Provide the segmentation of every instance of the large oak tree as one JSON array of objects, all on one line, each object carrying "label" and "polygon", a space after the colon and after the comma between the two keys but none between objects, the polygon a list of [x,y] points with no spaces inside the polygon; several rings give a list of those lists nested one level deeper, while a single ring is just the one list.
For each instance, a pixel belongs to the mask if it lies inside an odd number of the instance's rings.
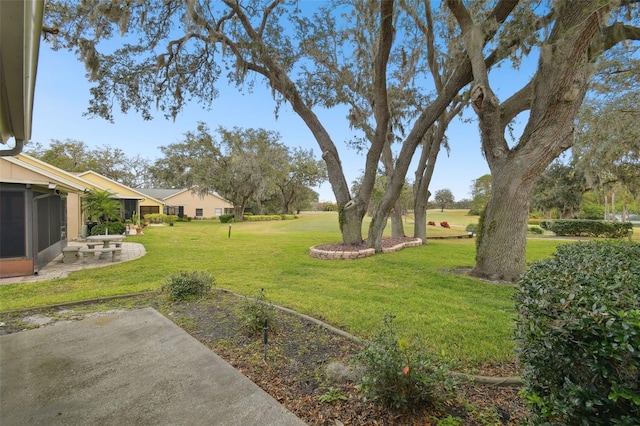
[{"label": "large oak tree", "polygon": [[[576,115],[588,89],[598,55],[627,39],[640,39],[640,29],[622,24],[615,19],[632,17],[636,22],[639,18],[630,11],[628,15],[616,15],[618,1],[568,0],[554,2],[547,17],[554,23],[550,31],[544,34],[539,46],[540,55],[536,72],[513,96],[501,101],[493,89],[484,58],[484,34],[497,24],[487,20],[481,15],[474,15],[461,0],[447,0],[447,4],[456,18],[463,33],[466,52],[471,59],[474,78],[471,99],[474,110],[478,116],[483,150],[492,175],[491,198],[485,210],[480,231],[473,274],[491,279],[516,280],[524,270],[527,224],[532,191],[537,178],[553,160],[574,144]],[[522,134],[513,146],[509,146],[506,136],[509,124],[523,111],[529,111],[529,118]]]}]

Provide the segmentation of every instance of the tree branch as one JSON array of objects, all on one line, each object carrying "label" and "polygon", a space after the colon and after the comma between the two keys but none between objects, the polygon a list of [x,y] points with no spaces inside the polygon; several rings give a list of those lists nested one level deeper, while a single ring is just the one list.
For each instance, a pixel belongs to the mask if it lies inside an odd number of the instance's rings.
[{"label": "tree branch", "polygon": [[533,84],[530,82],[502,103],[501,108],[501,126],[503,130],[520,112],[530,109],[533,96]]},{"label": "tree branch", "polygon": [[281,0],[275,0],[265,9],[261,24],[257,32],[260,36],[262,38],[268,19],[271,14],[275,9],[281,2]]},{"label": "tree branch", "polygon": [[617,22],[605,28],[601,32],[602,36],[594,38],[589,49],[589,59],[592,60],[596,57],[615,46],[617,44],[625,40],[640,40],[640,27],[626,25],[620,22]]},{"label": "tree branch", "polygon": [[375,177],[383,148],[388,144],[390,114],[389,110],[387,86],[387,68],[395,31],[393,27],[394,0],[382,0],[380,6],[380,33],[378,39],[378,46],[373,65],[373,86],[374,94],[373,111],[376,123],[375,136],[366,157],[365,173],[360,191],[366,194],[370,193],[375,183]]}]

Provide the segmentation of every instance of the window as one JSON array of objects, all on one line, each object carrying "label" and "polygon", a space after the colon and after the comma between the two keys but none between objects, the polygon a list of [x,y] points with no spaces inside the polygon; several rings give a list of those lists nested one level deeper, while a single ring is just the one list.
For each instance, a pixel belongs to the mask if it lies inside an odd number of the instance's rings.
[{"label": "window", "polygon": [[140,213],[141,217],[143,217],[148,214],[158,214],[159,212],[159,206],[140,206]]},{"label": "window", "polygon": [[196,208],[196,211],[195,216],[198,217],[203,217],[203,209],[201,208]]},{"label": "window", "polygon": [[220,208],[215,208],[215,216],[221,216],[222,214],[222,209]]},{"label": "window", "polygon": [[25,193],[22,191],[3,191],[0,200],[0,258],[22,257],[27,255],[26,250],[26,236]]},{"label": "window", "polygon": [[170,215],[184,216],[183,215],[183,206],[165,206],[164,209],[164,213]]}]

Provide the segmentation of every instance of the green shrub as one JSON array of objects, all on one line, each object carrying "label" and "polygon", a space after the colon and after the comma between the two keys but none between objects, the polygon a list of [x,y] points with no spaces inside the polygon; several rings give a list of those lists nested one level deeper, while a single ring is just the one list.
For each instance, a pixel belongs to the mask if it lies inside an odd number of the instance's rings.
[{"label": "green shrub", "polygon": [[241,307],[242,312],[241,313],[242,327],[245,332],[250,335],[261,335],[266,321],[271,332],[276,332],[275,309],[272,304],[268,301],[265,295],[264,289],[260,289],[259,293],[254,298],[246,298]]},{"label": "green shrub", "polygon": [[234,218],[234,214],[224,214],[219,216],[219,219],[221,223],[229,223],[233,222]]},{"label": "green shrub", "polygon": [[605,210],[603,205],[592,203],[584,203],[579,214],[581,219],[589,219],[598,220],[603,218],[605,214]]},{"label": "green shrub", "polygon": [[529,218],[528,223],[530,225],[540,225],[541,222],[546,221],[545,219],[541,218]]},{"label": "green shrub", "polygon": [[382,328],[376,338],[365,345],[364,349],[353,357],[356,368],[362,370],[362,375],[359,381],[359,388],[366,397],[378,400],[390,406],[398,408],[414,407],[424,404],[436,404],[453,392],[454,386],[448,368],[433,355],[419,345],[411,345],[407,340],[399,337],[392,323],[393,316],[385,315]]},{"label": "green shrub", "polygon": [[518,315],[516,323],[516,350],[524,370],[525,394],[531,405],[534,423],[539,424],[603,425],[623,425],[640,424],[640,244],[626,242],[593,241],[559,246],[553,257],[533,264],[520,280],[515,298]]},{"label": "green shrub", "polygon": [[476,223],[470,223],[472,224],[468,224],[465,229],[468,232],[477,233],[478,228],[478,224]]},{"label": "green shrub", "polygon": [[162,291],[168,293],[171,300],[182,300],[196,298],[202,296],[210,291],[215,282],[215,278],[207,272],[200,272],[194,271],[192,272],[181,271],[171,275],[162,287]]},{"label": "green shrub", "polygon": [[544,229],[552,232],[559,236],[585,236],[594,237],[621,238],[627,236],[629,230],[633,227],[631,223],[627,222],[616,222],[597,220],[564,220],[542,221],[539,226]]},{"label": "green shrub", "polygon": [[112,222],[106,222],[100,223],[96,225],[91,228],[91,235],[105,235],[107,228],[109,235],[116,235],[123,234],[127,226],[123,223],[118,221],[114,221]]},{"label": "green shrub", "polygon": [[544,231],[541,228],[537,226],[529,226],[528,228],[528,232],[536,234],[543,234]]}]

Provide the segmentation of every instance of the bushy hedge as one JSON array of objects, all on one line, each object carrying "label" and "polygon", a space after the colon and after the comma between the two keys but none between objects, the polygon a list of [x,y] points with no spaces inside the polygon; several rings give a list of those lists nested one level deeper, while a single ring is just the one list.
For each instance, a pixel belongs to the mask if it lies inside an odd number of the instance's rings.
[{"label": "bushy hedge", "polygon": [[634,227],[630,222],[616,222],[597,220],[584,220],[572,219],[570,220],[564,220],[542,221],[539,226],[544,229],[552,232],[559,236],[584,236],[595,237],[618,238],[624,237],[628,235],[628,231]]},{"label": "bushy hedge", "polygon": [[91,235],[104,235],[107,233],[106,230],[108,227],[108,235],[114,235],[123,234],[125,230],[126,226],[122,222],[118,221],[111,222],[105,222],[95,225],[91,229]]},{"label": "bushy hedge", "polygon": [[224,214],[219,216],[219,219],[221,223],[229,223],[233,222],[234,218],[234,214]]},{"label": "bushy hedge", "polygon": [[287,215],[283,214],[278,215],[245,215],[244,218],[245,221],[263,221],[284,220],[290,220],[298,218],[298,216],[290,214]]},{"label": "bushy hedge", "polygon": [[525,394],[531,404],[534,424],[609,425],[640,425],[640,244],[623,242],[592,241],[560,246],[553,257],[533,264],[520,280],[515,298],[518,315],[516,323],[516,349],[524,370]]},{"label": "bushy hedge", "polygon": [[537,235],[543,234],[543,230],[538,226],[529,226],[528,228],[528,232],[535,234],[539,234]]},{"label": "bushy hedge", "polygon": [[148,214],[144,215],[144,221],[151,223],[159,224],[162,223],[170,223],[178,221],[178,216],[176,215],[157,214],[153,213],[155,214]]}]

